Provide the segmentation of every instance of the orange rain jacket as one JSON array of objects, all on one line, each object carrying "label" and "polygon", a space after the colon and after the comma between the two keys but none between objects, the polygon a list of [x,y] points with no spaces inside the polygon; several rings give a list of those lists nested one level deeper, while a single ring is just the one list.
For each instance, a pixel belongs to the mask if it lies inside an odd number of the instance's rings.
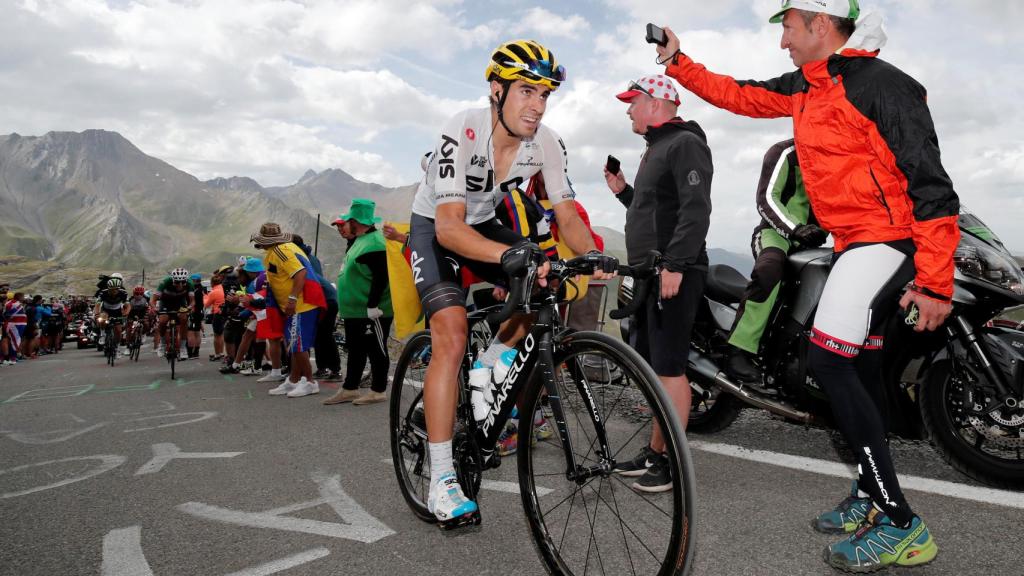
[{"label": "orange rain jacket", "polygon": [[877,51],[846,49],[823,60],[807,63],[798,70],[765,82],[743,81],[712,73],[685,55],[677,53],[666,73],[705,101],[738,114],[759,118],[792,117],[797,154],[811,206],[822,227],[833,235],[837,253],[856,243],[877,243],[911,238],[917,248],[914,258],[916,273],[913,289],[932,298],[949,301],[953,291],[953,255],[960,237],[957,219],[960,203],[941,161],[937,138],[926,101],[926,91],[919,83],[890,64],[876,58]]}]

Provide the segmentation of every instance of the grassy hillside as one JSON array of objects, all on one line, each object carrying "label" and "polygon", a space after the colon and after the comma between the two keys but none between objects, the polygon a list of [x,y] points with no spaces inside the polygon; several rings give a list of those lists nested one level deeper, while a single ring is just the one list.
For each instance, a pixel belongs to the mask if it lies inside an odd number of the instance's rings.
[{"label": "grassy hillside", "polygon": [[[72,268],[56,262],[35,260],[20,256],[0,256],[0,281],[9,282],[12,291],[19,291],[31,294],[41,294],[45,296],[52,296],[70,294],[93,294],[98,274],[111,272],[89,267],[76,267]],[[121,271],[130,285],[141,280],[141,273],[137,271]]]}]

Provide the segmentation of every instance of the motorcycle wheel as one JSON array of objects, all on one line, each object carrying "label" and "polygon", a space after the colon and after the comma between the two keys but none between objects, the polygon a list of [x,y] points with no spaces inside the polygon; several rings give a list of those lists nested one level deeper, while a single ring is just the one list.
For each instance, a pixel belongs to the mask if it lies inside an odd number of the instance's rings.
[{"label": "motorcycle wheel", "polygon": [[1021,434],[1021,428],[1024,423],[1024,411],[1019,408],[1012,415],[1002,411],[998,416],[1003,422],[996,421],[991,414],[976,417],[964,411],[962,405],[968,394],[982,394],[987,389],[992,389],[985,375],[960,359],[941,361],[932,366],[920,391],[920,398],[923,421],[932,443],[948,463],[961,472],[988,485],[1017,490],[1024,489],[1024,438]]},{"label": "motorcycle wheel", "polygon": [[711,390],[711,397],[706,400],[700,399],[695,396],[691,408],[686,431],[689,432],[705,434],[717,432],[728,427],[736,420],[743,408],[742,404],[738,399],[714,386]]}]

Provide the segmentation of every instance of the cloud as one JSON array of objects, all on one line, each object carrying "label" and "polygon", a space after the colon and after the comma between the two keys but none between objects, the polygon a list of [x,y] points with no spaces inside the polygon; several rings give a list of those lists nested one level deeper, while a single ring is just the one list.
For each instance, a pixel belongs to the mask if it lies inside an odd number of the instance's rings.
[{"label": "cloud", "polygon": [[[1024,77],[1013,69],[1021,55],[1020,48],[1007,52],[1012,30],[985,8],[921,0],[911,3],[887,0],[873,5],[861,3],[865,10],[877,10],[885,14],[890,40],[881,56],[906,71],[928,88],[930,106],[943,153],[943,161],[963,202],[992,226],[1010,246],[1024,253],[1024,232],[1019,223],[1024,214],[1024,160],[1020,134],[1024,132],[1024,117],[1019,113],[1018,95],[1024,92]],[[611,29],[597,29],[593,42],[594,59],[585,65],[567,64],[571,68],[589,71],[565,92],[557,94],[545,120],[564,137],[570,154],[570,175],[598,224],[620,227],[624,210],[609,196],[600,170],[609,152],[621,158],[627,178],[635,174],[644,142],[630,132],[624,107],[612,97],[631,79],[663,69],[653,63],[654,49],[644,42],[642,31],[646,19],[671,25],[680,36],[686,53],[713,71],[741,78],[767,79],[791,70],[793,65],[779,46],[780,27],[767,23],[767,15],[778,7],[777,1],[759,0],[749,9],[727,2],[700,12],[699,3],[687,2],[663,6],[656,16],[643,1],[620,6],[626,17]],[[716,168],[712,193],[714,208],[709,245],[742,250],[759,218],[753,208],[753,196],[764,152],[773,143],[792,136],[791,120],[754,120],[718,110],[683,90],[681,116],[698,121],[707,132]],[[1011,17],[1017,3],[988,2],[996,14]],[[709,27],[702,24],[725,18],[730,21]]]},{"label": "cloud", "polygon": [[[262,177],[274,185],[292,181],[309,168],[341,167],[357,177],[385,184],[402,184],[408,179],[383,154],[356,150],[396,130],[432,132],[453,112],[483,101],[450,99],[428,92],[379,64],[392,51],[408,55],[388,60],[421,72],[443,70],[457,53],[495,42],[486,24],[464,25],[458,2],[393,0],[337,3],[315,0],[304,4],[270,0],[184,3],[156,0],[129,3],[118,7],[99,0],[77,0],[67,3],[42,0],[18,5],[0,22],[0,34],[12,48],[0,57],[0,86],[6,95],[0,106],[0,124],[26,134],[100,127],[119,131],[142,148],[205,178],[236,173]],[[445,74],[433,71],[433,80]]]},{"label": "cloud", "polygon": [[563,17],[541,7],[535,7],[526,11],[525,15],[519,18],[519,25],[512,28],[512,33],[516,35],[525,35],[534,34],[539,38],[549,38],[553,37],[568,38],[575,38],[590,29],[590,23],[582,16],[574,14],[567,17]]}]

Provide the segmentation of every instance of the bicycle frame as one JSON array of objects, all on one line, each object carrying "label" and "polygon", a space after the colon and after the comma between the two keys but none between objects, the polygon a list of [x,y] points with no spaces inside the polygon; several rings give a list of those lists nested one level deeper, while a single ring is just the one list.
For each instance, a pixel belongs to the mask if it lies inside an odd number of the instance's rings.
[{"label": "bicycle frame", "polygon": [[[470,423],[470,431],[480,449],[484,463],[489,461],[503,429],[527,384],[538,369],[546,389],[566,461],[566,474],[569,479],[581,483],[590,477],[611,470],[615,463],[607,457],[611,454],[602,420],[588,382],[580,378],[574,378],[577,388],[589,414],[596,431],[602,459],[601,464],[583,469],[575,460],[572,443],[554,376],[554,349],[563,336],[571,332],[567,330],[560,330],[556,294],[546,289],[541,292],[542,302],[531,330],[516,346],[517,355],[504,381],[497,384],[493,394],[495,401],[484,420],[477,422],[471,416],[466,419]],[[469,314],[470,327],[486,319],[488,309]],[[473,359],[471,347],[467,345],[467,351],[463,359],[463,373],[467,375]],[[468,399],[468,377],[461,393]],[[471,411],[469,401],[462,401],[459,405]],[[534,416],[520,414],[521,418]]]}]

